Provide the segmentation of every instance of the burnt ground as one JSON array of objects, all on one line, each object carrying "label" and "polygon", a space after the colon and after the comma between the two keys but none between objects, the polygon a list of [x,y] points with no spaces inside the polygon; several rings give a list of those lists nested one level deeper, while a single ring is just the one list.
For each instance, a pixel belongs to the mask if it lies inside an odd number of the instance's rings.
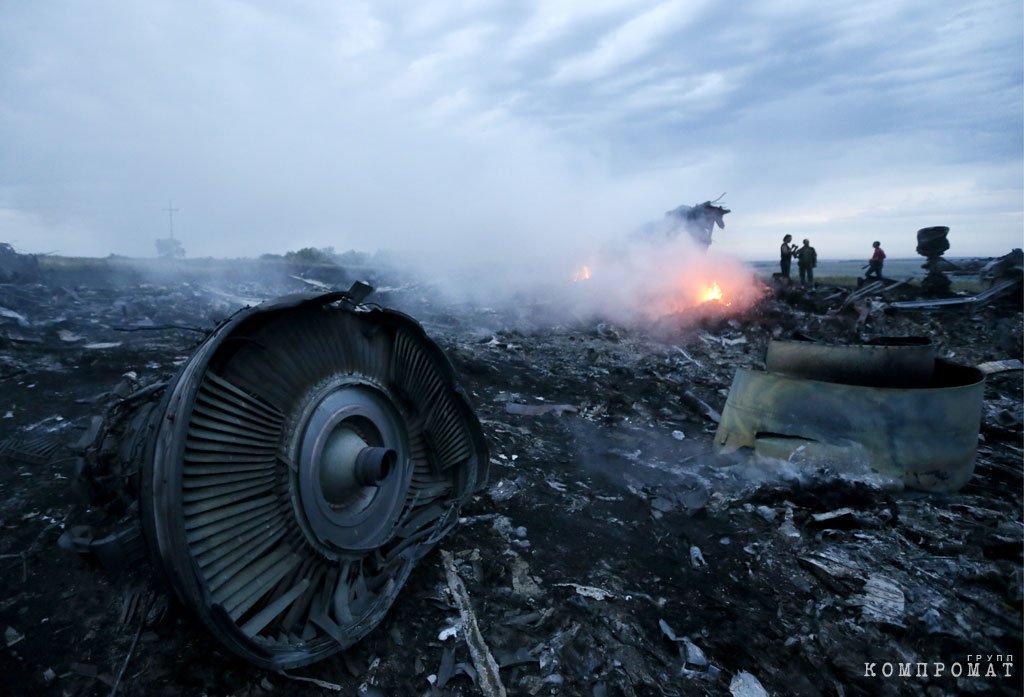
[{"label": "burnt ground", "polygon": [[[1021,300],[969,310],[893,312],[874,300],[837,312],[848,291],[836,288],[770,295],[752,310],[732,318],[708,311],[641,329],[583,320],[536,328],[545,308],[525,307],[516,312],[438,304],[425,291],[410,287],[372,297],[416,316],[447,352],[473,397],[491,449],[490,485],[463,509],[463,521],[439,546],[453,553],[508,694],[617,695],[741,694],[882,695],[1020,694],[1022,649],[1022,395],[1020,370],[989,376],[975,477],[956,495],[939,496],[901,490],[879,479],[815,469],[783,470],[713,455],[711,410],[721,410],[736,367],[761,367],[768,338],[798,331],[839,342],[897,335],[930,335],[942,355],[967,364],[1022,356]],[[71,464],[61,446],[75,439],[105,393],[128,371],[153,379],[173,372],[202,335],[180,326],[206,329],[248,301],[309,288],[279,273],[271,283],[255,272],[182,279],[143,277],[119,267],[120,271],[40,270],[0,285],[0,520],[0,667],[7,694],[104,695],[112,690],[131,695],[230,695],[335,694],[327,688],[256,669],[229,654],[181,607],[161,603],[146,565],[116,576],[56,546],[63,527],[95,517],[73,493]],[[351,695],[481,695],[463,637],[440,638],[458,619],[436,551],[421,561],[385,621],[351,651],[291,674],[319,679]],[[887,664],[928,663],[927,676],[882,675]],[[571,406],[534,416],[510,413],[508,404]],[[999,677],[968,677],[968,663],[994,664]],[[876,677],[865,677],[865,664],[875,664]]]}]

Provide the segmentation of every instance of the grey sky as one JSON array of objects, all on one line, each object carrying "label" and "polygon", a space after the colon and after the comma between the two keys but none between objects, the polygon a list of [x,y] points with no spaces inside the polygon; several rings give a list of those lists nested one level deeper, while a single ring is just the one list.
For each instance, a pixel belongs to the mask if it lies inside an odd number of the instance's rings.
[{"label": "grey sky", "polygon": [[566,250],[615,238],[679,205],[726,195],[730,213],[713,249],[751,259],[772,258],[783,233],[811,238],[822,257],[867,257],[872,239],[881,239],[890,256],[913,256],[915,229],[942,224],[952,226],[950,255],[996,255],[1022,244],[1024,196],[1024,25],[1020,0],[963,3],[782,1],[739,2],[600,0],[573,2],[177,2],[5,2],[0,14],[0,238],[29,251],[152,256],[154,238],[166,234],[167,199],[177,205],[176,232],[191,256],[252,256],[310,245],[360,249],[429,247],[475,259],[523,258],[554,246]]}]

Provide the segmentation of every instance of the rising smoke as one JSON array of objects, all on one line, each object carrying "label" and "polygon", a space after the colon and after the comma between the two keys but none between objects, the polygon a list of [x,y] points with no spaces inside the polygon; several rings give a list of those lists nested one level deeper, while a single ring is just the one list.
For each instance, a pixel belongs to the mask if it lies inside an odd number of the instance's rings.
[{"label": "rising smoke", "polygon": [[739,259],[704,248],[697,240],[705,231],[692,235],[686,228],[668,229],[664,220],[605,235],[596,240],[582,234],[562,234],[551,238],[558,241],[527,249],[511,250],[469,263],[456,252],[401,257],[408,271],[437,288],[449,302],[489,307],[499,311],[514,312],[538,326],[574,320],[604,319],[625,325],[644,325],[706,305],[722,316],[747,309],[763,294],[763,285],[756,279],[753,269]]}]

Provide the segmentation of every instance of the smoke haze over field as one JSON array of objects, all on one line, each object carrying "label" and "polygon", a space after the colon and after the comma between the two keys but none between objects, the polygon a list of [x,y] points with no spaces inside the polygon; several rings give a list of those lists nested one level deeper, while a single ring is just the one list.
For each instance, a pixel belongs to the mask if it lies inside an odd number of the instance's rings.
[{"label": "smoke haze over field", "polygon": [[[736,257],[712,252],[707,254],[685,234],[670,240],[657,237],[637,237],[601,247],[580,247],[570,250],[552,249],[527,264],[518,258],[490,265],[455,264],[449,260],[405,259],[421,276],[436,279],[438,288],[452,301],[465,301],[507,311],[518,308],[531,325],[590,318],[609,319],[622,324],[648,324],[660,318],[693,309],[712,299],[726,305],[725,314],[744,311],[762,296],[763,286],[751,268]],[[724,311],[716,305],[718,315]]]},{"label": "smoke haze over field", "polygon": [[890,257],[913,256],[918,227],[950,225],[951,256],[999,255],[1022,243],[1022,132],[1022,10],[1019,1],[952,3],[871,1],[859,3],[588,0],[568,3],[279,3],[218,0],[198,6],[154,0],[144,3],[7,3],[0,12],[0,236],[25,251],[153,256],[155,238],[167,235],[167,201],[176,206],[175,232],[190,256],[252,256],[309,246],[364,250],[395,249],[429,260],[441,272],[448,262],[476,263],[499,274],[576,264],[586,250],[610,249],[640,225],[681,204],[694,204],[728,191],[727,229],[716,231],[713,251],[748,259],[773,259],[783,233],[810,238],[823,258],[867,257],[872,239],[881,239]]}]

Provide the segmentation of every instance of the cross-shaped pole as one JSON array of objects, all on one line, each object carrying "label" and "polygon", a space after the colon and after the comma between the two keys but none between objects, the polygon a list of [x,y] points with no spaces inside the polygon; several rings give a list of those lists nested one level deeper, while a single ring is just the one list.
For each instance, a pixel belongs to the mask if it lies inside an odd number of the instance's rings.
[{"label": "cross-shaped pole", "polygon": [[160,210],[168,212],[169,218],[169,224],[170,238],[173,239],[173,213],[178,211],[181,209],[174,208],[170,200],[167,208]]}]

